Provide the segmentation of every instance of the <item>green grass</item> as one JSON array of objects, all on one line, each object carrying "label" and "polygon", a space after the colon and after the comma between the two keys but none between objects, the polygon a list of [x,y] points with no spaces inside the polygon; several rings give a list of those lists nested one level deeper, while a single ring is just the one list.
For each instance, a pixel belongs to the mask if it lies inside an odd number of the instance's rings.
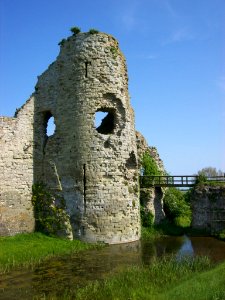
[{"label": "green grass", "polygon": [[156,225],[149,227],[142,227],[142,239],[152,239],[160,237],[169,235],[172,236],[180,236],[189,233],[190,229],[186,223],[181,225],[181,223],[180,222],[179,226],[170,221],[166,219],[159,224],[160,225]]},{"label": "green grass", "polygon": [[148,240],[152,239],[153,240],[157,238],[158,238],[162,237],[163,233],[162,231],[158,229],[153,226],[151,227],[142,227],[141,230],[141,239]]},{"label": "green grass", "polygon": [[[165,219],[158,225],[154,225],[150,227],[142,227],[142,236],[141,234],[142,239],[153,239],[158,238],[164,236],[181,236],[185,234],[189,236],[209,236],[211,235],[209,231],[201,229],[192,229],[194,228],[188,226],[188,222],[182,219],[182,223],[180,219],[177,223],[178,225],[175,224],[166,219]],[[225,240],[225,232],[220,232],[222,233],[215,236],[220,239]]]},{"label": "green grass", "polygon": [[47,236],[40,233],[34,233],[30,234],[19,234],[15,236],[11,237],[0,237],[0,273],[3,273],[15,268],[20,267],[32,268],[34,266],[38,264],[45,259],[48,259],[54,256],[63,255],[89,249],[97,246],[98,245],[88,244],[75,240],[71,241]]},{"label": "green grass", "polygon": [[[134,300],[139,299],[155,299],[159,300],[172,299],[193,299],[197,300],[204,299],[223,299],[222,296],[224,296],[225,264],[207,272],[203,272],[211,268],[209,260],[205,257],[200,257],[193,259],[187,258],[182,261],[178,261],[174,258],[168,257],[153,261],[150,266],[134,266],[123,270],[118,274],[109,276],[106,280],[96,281],[83,288],[65,291],[64,295],[56,296],[52,295],[47,297],[47,299],[56,299],[99,300],[111,299],[115,300],[124,299]],[[219,295],[221,298],[212,298],[211,295]],[[203,295],[200,291],[205,291],[204,297],[200,297]]]},{"label": "green grass", "polygon": [[219,233],[217,234],[217,238],[221,239],[221,240],[225,241],[225,229],[223,230]]},{"label": "green grass", "polygon": [[199,274],[197,274],[190,279],[182,282],[162,295],[161,299],[187,300],[192,299],[201,300],[205,299],[220,300],[225,300],[225,263],[224,263],[209,271]]},{"label": "green grass", "polygon": [[218,187],[225,187],[225,182],[223,181],[212,181],[208,180],[205,182],[200,182],[196,184],[196,187],[205,187],[210,186],[215,187],[213,186]]}]

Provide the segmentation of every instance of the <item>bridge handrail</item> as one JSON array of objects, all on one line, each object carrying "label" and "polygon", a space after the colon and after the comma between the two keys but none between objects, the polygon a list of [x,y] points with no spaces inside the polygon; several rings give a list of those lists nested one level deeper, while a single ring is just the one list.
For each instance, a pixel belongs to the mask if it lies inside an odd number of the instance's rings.
[{"label": "bridge handrail", "polygon": [[[144,175],[140,176],[140,182],[143,183],[144,179],[148,181],[144,183],[154,186],[194,186],[194,185],[199,177],[199,175]],[[225,182],[225,176],[213,176],[209,177],[206,177],[207,181],[221,182]]]}]

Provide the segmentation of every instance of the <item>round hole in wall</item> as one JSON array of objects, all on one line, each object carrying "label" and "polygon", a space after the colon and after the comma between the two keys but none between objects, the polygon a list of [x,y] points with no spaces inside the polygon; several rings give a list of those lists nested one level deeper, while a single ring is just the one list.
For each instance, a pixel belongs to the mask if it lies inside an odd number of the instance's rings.
[{"label": "round hole in wall", "polygon": [[115,122],[114,111],[113,111],[109,109],[99,109],[95,114],[95,126],[97,131],[102,134],[108,134],[113,133],[114,128],[115,124],[114,124]]},{"label": "round hole in wall", "polygon": [[101,111],[97,111],[95,115],[95,127],[98,128],[101,124],[103,119],[106,117],[108,113],[106,112]]}]

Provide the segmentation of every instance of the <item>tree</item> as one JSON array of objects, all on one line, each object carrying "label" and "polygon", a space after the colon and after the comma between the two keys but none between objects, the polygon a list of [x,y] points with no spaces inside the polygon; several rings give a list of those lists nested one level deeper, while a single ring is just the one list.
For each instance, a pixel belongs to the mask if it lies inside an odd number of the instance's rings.
[{"label": "tree", "polygon": [[202,175],[207,177],[222,176],[225,174],[220,170],[215,169],[217,168],[211,167],[206,167],[198,171],[198,175]]}]

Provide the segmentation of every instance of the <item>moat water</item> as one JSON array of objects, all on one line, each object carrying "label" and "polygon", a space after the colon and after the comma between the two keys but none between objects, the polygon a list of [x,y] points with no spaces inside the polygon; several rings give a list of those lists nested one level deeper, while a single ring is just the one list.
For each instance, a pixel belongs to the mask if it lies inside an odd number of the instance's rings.
[{"label": "moat water", "polygon": [[97,250],[91,250],[68,256],[50,260],[44,263],[32,270],[19,270],[11,272],[0,277],[0,299],[5,300],[45,299],[45,296],[53,292],[60,296],[67,290],[81,287],[94,280],[104,278],[111,273],[118,273],[123,267],[133,265],[149,265],[154,258],[172,254],[179,258],[185,255],[205,255],[210,257],[213,262],[217,263],[225,260],[225,242],[220,241],[210,237],[184,237],[164,237],[154,241],[140,241],[127,244],[115,245],[108,246]]}]

